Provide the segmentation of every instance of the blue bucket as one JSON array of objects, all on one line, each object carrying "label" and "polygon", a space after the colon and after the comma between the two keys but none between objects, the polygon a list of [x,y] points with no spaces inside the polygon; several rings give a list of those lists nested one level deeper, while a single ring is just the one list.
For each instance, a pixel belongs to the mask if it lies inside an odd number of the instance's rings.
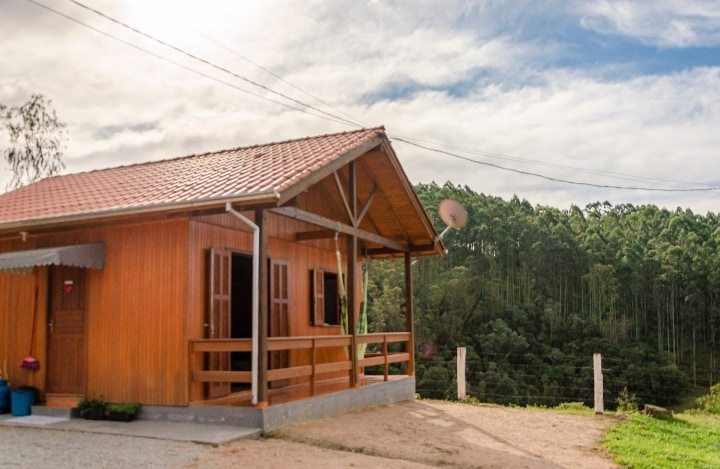
[{"label": "blue bucket", "polygon": [[25,416],[31,414],[31,406],[34,404],[36,396],[36,389],[21,388],[11,391],[11,414],[14,416]]}]

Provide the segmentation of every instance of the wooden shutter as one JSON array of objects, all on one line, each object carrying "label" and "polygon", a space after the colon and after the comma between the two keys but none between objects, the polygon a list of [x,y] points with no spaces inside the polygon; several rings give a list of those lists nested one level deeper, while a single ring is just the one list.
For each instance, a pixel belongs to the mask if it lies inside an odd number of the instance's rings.
[{"label": "wooden shutter", "polygon": [[[289,262],[284,260],[270,260],[270,299],[269,337],[288,337],[290,333],[289,292]],[[275,351],[270,353],[269,369],[275,369],[286,368],[290,366],[290,359],[289,351],[283,350],[281,351]],[[275,388],[291,384],[289,380],[277,380],[270,383],[271,387]]]},{"label": "wooden shutter", "polygon": [[311,309],[311,321],[314,326],[322,326],[325,324],[324,291],[324,276],[322,271],[318,269],[311,269],[311,302],[312,300]]},{"label": "wooden shutter", "polygon": [[[231,324],[231,253],[223,249],[211,249],[209,256],[209,298],[207,328],[207,337],[212,339],[225,338],[230,338]],[[208,371],[230,371],[231,367],[230,352],[216,352],[208,354]],[[231,393],[231,386],[229,382],[208,383],[207,394],[210,399],[226,396]]]}]

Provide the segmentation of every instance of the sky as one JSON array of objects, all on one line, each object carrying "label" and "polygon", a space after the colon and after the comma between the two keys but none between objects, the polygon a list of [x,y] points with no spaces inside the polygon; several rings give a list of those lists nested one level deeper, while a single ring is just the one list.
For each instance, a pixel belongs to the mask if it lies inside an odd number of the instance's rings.
[{"label": "sky", "polygon": [[[562,209],[598,202],[689,209],[698,214],[720,213],[720,3],[715,0],[480,1],[446,0],[265,0],[261,1],[101,0],[0,0],[0,103],[19,106],[34,93],[45,94],[68,129],[65,173],[69,173],[383,125],[411,183],[449,183],[508,200],[515,195],[532,203]],[[1,167],[0,187],[5,188],[8,168]],[[6,144],[6,135],[0,135],[0,149]]]}]

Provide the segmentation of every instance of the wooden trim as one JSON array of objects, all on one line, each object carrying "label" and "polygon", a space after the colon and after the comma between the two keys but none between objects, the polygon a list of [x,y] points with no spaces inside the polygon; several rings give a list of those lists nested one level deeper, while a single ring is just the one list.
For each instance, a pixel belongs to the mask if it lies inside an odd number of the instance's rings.
[{"label": "wooden trim", "polygon": [[[402,253],[407,252],[417,254],[428,254],[437,253],[434,245],[425,244],[423,245],[409,245],[409,248]],[[367,252],[369,256],[381,256],[396,255],[399,253],[397,251],[392,249],[386,248],[380,248],[376,249],[369,249]]]},{"label": "wooden trim", "polygon": [[354,235],[358,238],[371,242],[376,243],[400,252],[409,252],[410,248],[407,244],[376,234],[365,231],[322,216],[292,207],[281,207],[268,210],[272,213],[326,228],[332,230],[340,232],[347,235]]},{"label": "wooden trim", "polygon": [[268,381],[287,380],[293,378],[311,376],[312,372],[312,365],[305,365],[304,366],[300,366],[288,368],[283,368],[271,370],[268,371]]},{"label": "wooden trim", "polygon": [[235,351],[240,352],[252,352],[252,344],[251,339],[209,339],[202,341],[191,341],[191,352],[231,352]]}]

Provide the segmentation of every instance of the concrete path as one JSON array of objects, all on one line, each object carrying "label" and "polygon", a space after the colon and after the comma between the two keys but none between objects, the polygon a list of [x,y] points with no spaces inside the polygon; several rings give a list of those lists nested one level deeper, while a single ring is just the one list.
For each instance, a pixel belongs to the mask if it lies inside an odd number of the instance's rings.
[{"label": "concrete path", "polygon": [[5,426],[39,427],[58,430],[130,436],[206,444],[215,446],[242,439],[259,438],[263,432],[257,428],[248,428],[218,425],[188,423],[160,422],[145,420],[135,420],[131,422],[98,421],[75,418],[66,418],[32,415],[21,417],[14,417],[9,414],[0,414],[0,425]]}]

